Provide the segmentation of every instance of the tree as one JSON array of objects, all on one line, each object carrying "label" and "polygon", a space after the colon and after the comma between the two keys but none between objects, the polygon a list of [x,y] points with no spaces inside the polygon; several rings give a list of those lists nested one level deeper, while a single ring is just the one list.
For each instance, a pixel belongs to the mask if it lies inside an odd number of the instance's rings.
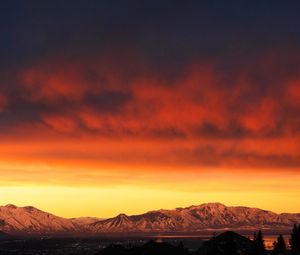
[{"label": "tree", "polygon": [[272,254],[277,255],[282,255],[286,254],[286,246],[285,241],[282,235],[278,235],[280,236],[277,238],[277,242],[274,243],[274,247],[273,252]]},{"label": "tree", "polygon": [[254,254],[257,255],[264,255],[266,254],[266,250],[263,237],[261,230],[259,230],[257,234],[255,232],[254,235],[253,241],[254,247]]},{"label": "tree", "polygon": [[292,231],[291,236],[290,243],[292,254],[296,255],[300,255],[300,225],[298,226],[295,224]]}]

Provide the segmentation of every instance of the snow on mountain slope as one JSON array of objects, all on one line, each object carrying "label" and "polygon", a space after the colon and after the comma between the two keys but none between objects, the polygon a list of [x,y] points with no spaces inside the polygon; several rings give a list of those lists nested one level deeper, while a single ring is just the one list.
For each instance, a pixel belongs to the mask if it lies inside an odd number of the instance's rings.
[{"label": "snow on mountain slope", "polygon": [[129,216],[122,214],[114,218],[109,219],[93,223],[90,225],[90,229],[95,232],[101,233],[102,232],[190,232],[211,229],[225,229],[223,228],[236,229],[240,228],[249,229],[256,229],[265,228],[269,229],[280,228],[289,228],[295,223],[300,223],[300,214],[278,214],[268,211],[256,208],[240,207],[228,207],[219,203],[209,203],[196,206],[192,206],[185,208],[178,208],[174,210],[165,210],[151,211],[144,214]]},{"label": "snow on mountain slope", "polygon": [[164,210],[152,211],[138,215],[128,216],[122,213],[116,217],[108,219],[101,219],[89,217],[76,218],[68,219],[59,217],[30,206],[24,207],[19,207],[12,205],[0,206],[0,233],[17,234],[17,233],[41,235],[48,234],[86,234],[91,235],[95,234],[108,233],[143,232],[147,233],[156,232],[189,232],[202,231],[216,229],[248,229],[252,230],[263,229],[290,229],[294,223],[300,223],[300,214],[296,214],[286,213],[280,214],[256,208],[240,207],[228,207],[219,203],[209,203],[196,206],[192,206],[184,208],[178,208],[174,210]]},{"label": "snow on mountain slope", "polygon": [[0,206],[0,231],[7,233],[29,233],[33,234],[38,233],[58,233],[76,231],[79,227],[74,223],[70,220],[56,216],[38,209],[30,206],[24,207],[19,207],[10,204],[5,206]]}]

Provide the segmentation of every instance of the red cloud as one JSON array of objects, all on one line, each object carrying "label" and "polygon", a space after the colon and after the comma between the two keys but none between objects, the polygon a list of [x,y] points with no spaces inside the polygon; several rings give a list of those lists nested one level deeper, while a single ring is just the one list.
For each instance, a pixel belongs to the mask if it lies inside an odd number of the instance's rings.
[{"label": "red cloud", "polygon": [[[160,146],[167,141],[177,141],[158,154],[133,149],[133,155],[124,157],[122,153],[112,151],[101,160],[128,161],[168,164],[172,162],[177,164],[204,165],[275,165],[279,166],[288,165],[300,165],[297,152],[300,145],[298,141],[300,131],[299,114],[299,72],[291,73],[287,70],[278,71],[280,60],[288,61],[287,57],[272,55],[260,56],[228,71],[219,68],[217,61],[193,61],[171,77],[169,68],[159,70],[150,68],[140,59],[123,54],[117,63],[117,58],[108,54],[102,57],[96,56],[92,59],[83,59],[79,62],[59,58],[43,61],[22,70],[18,71],[18,86],[14,92],[19,101],[5,106],[16,111],[28,106],[31,115],[23,120],[22,126],[31,124],[40,129],[38,133],[52,132],[81,137],[86,136],[111,140],[120,139],[140,141],[146,149],[148,144],[153,142]],[[300,67],[293,59],[294,70]],[[14,98],[8,98],[8,103]],[[266,148],[261,151],[261,145]]]},{"label": "red cloud", "polygon": [[66,133],[72,133],[78,130],[78,125],[76,121],[71,117],[65,116],[44,116],[43,119],[44,122],[56,131]]},{"label": "red cloud", "polygon": [[300,78],[299,80],[293,81],[288,84],[287,83],[287,88],[286,99],[291,105],[296,107],[300,107]]},{"label": "red cloud", "polygon": [[21,76],[21,80],[23,88],[28,94],[29,100],[36,101],[45,101],[54,102],[63,97],[68,98],[79,101],[83,94],[88,88],[81,83],[80,78],[80,67],[69,63],[58,61],[55,66],[53,63],[42,63],[36,66],[27,69],[22,72]]}]

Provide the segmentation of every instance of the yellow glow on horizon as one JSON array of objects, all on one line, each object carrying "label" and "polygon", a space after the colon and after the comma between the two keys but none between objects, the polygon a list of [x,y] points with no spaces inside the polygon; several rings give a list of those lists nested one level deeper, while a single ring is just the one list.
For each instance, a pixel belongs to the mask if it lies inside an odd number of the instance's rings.
[{"label": "yellow glow on horizon", "polygon": [[37,163],[16,162],[0,160],[0,167],[0,205],[11,203],[21,206],[31,205],[59,216],[68,217],[93,216],[103,218],[113,217],[120,213],[125,213],[129,215],[138,214],[157,209],[171,209],[210,202],[219,202],[229,205],[256,207],[277,212],[300,212],[300,202],[298,198],[300,194],[300,174],[292,169],[287,169],[279,171],[267,169],[258,169],[198,168],[135,167],[113,168],[108,166],[79,164]]},{"label": "yellow glow on horizon", "polygon": [[[248,191],[240,187],[240,190],[227,189],[228,191],[207,187],[202,188],[203,182],[198,182],[199,189],[190,191],[181,191],[176,189],[162,188],[151,188],[135,186],[131,186],[93,187],[94,188],[84,187],[48,186],[1,186],[0,191],[1,195],[0,204],[4,205],[9,203],[13,203],[20,206],[32,205],[42,210],[64,217],[96,216],[102,218],[113,217],[120,213],[133,214],[139,214],[150,210],[163,209],[171,209],[210,202],[220,202],[226,205],[240,205],[253,207],[257,207],[278,212],[298,212],[300,207],[300,202],[297,198],[300,194],[300,188],[289,192],[285,191],[282,192],[273,190]],[[222,185],[235,185],[237,184],[227,182]]]}]

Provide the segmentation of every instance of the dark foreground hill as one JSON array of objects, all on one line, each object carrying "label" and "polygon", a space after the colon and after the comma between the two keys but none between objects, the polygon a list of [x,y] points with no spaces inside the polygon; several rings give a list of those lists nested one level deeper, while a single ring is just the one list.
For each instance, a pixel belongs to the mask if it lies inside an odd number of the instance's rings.
[{"label": "dark foreground hill", "polygon": [[233,255],[237,254],[252,255],[254,254],[254,242],[251,240],[234,232],[230,231],[227,231],[203,243],[203,244],[200,248],[197,253],[200,255]]},{"label": "dark foreground hill", "polygon": [[99,255],[153,255],[169,255],[167,254],[174,255],[185,255],[189,254],[187,250],[182,246],[177,246],[177,247],[167,243],[160,243],[152,241],[149,242],[139,247],[125,248],[123,246],[117,245],[112,245],[104,249],[98,253],[96,254]]},{"label": "dark foreground hill", "polygon": [[201,246],[197,252],[191,253],[181,245],[176,246],[166,243],[162,243],[151,241],[139,247],[126,248],[120,245],[112,245],[100,251],[97,255],[185,255],[189,254],[200,255],[236,255],[240,254],[245,255],[257,255],[254,251],[254,243],[253,241],[234,232],[227,231],[207,241]]}]

